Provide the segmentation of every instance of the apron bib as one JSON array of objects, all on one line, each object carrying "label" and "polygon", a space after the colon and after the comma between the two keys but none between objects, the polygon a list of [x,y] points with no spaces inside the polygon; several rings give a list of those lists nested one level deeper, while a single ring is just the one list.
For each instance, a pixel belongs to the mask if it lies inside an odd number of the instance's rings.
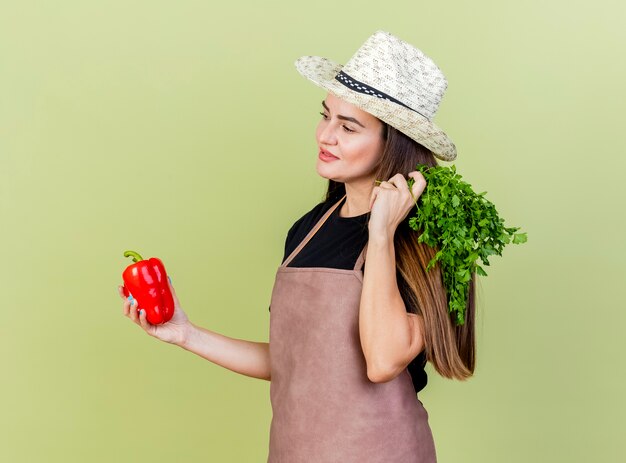
[{"label": "apron bib", "polygon": [[271,298],[269,349],[271,372],[270,396],[273,413],[270,430],[268,463],[435,463],[436,459],[433,437],[428,422],[428,414],[416,394],[408,368],[390,382],[374,383],[368,379],[366,364],[360,342],[358,321],[363,279],[363,266],[367,244],[363,249],[352,270],[321,267],[286,267],[312,237],[346,196],[339,201],[330,208],[277,270]]}]

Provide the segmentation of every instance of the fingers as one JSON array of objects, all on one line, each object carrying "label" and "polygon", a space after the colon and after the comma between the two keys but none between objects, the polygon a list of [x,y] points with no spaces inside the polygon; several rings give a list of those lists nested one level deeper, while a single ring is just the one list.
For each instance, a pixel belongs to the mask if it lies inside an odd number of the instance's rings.
[{"label": "fingers", "polygon": [[397,188],[402,192],[408,191],[408,184],[403,174],[397,173],[397,174],[390,178],[387,183]]},{"label": "fingers", "polygon": [[421,195],[425,188],[427,183],[423,175],[420,171],[411,171],[408,175],[414,179],[414,183],[411,190],[414,197],[417,197]]},{"label": "fingers", "polygon": [[[134,299],[130,293],[127,298],[124,293],[124,289],[122,285],[117,285],[118,293],[124,301],[123,308],[123,314],[129,318],[134,322],[146,329],[150,329],[151,325],[147,320],[144,310],[143,317],[140,313],[136,299]],[[176,293],[169,276],[167,276],[168,284],[174,300],[176,308],[180,306]]]},{"label": "fingers", "polygon": [[119,285],[118,286],[118,293],[122,299],[126,299],[126,295],[125,297],[123,290],[123,286]]},{"label": "fingers", "polygon": [[392,177],[387,181],[383,181],[377,186],[381,189],[389,190],[393,190],[399,193],[403,196],[410,197],[411,195],[409,191],[407,180],[405,178],[402,174],[398,173]]},{"label": "fingers", "polygon": [[369,209],[371,211],[375,200],[382,190],[393,190],[401,195],[406,201],[415,202],[425,189],[426,185],[426,180],[420,171],[413,171],[408,174],[408,176],[414,179],[413,185],[410,189],[407,180],[403,174],[399,173],[393,176],[387,181],[381,181],[379,185],[373,187],[370,198]]},{"label": "fingers", "polygon": [[382,181],[378,186],[383,189],[398,190],[400,193],[408,195],[409,190],[407,181],[403,174],[398,173],[392,177],[387,181]]},{"label": "fingers", "polygon": [[130,297],[127,298],[124,294],[122,286],[118,286],[118,292],[120,296],[124,301],[123,308],[123,314],[128,317],[132,319],[131,312],[133,311],[132,302]]},{"label": "fingers", "polygon": [[124,300],[123,309],[123,313],[126,317],[127,316],[129,315],[130,307],[130,303],[129,299],[124,296],[123,291],[121,286],[118,286],[118,291],[120,295],[120,297]]},{"label": "fingers", "polygon": [[147,318],[145,310],[138,310],[138,303],[136,299],[132,298],[132,295],[127,298],[124,295],[123,291],[122,286],[118,286],[118,291],[120,295],[124,300],[123,309],[123,314],[129,318],[135,323],[142,327],[146,331],[150,334],[152,334],[152,328],[151,324],[147,320]]},{"label": "fingers", "polygon": [[130,301],[126,299],[123,305],[123,313],[125,316],[129,316],[130,308]]},{"label": "fingers", "polygon": [[389,181],[381,183],[380,187],[391,187],[393,184],[402,194],[409,193],[414,198],[419,197],[426,187],[426,181],[423,175],[420,171],[412,171],[407,175],[415,180],[411,188],[409,189],[407,181],[403,174],[398,173],[389,179]]},{"label": "fingers", "polygon": [[393,184],[388,181],[383,181],[379,186],[378,184],[378,188],[385,189],[396,189],[396,188]]},{"label": "fingers", "polygon": [[146,314],[145,310],[141,310],[139,314],[139,323],[141,327],[145,330],[150,333],[150,325],[148,321],[147,322]]},{"label": "fingers", "polygon": [[[130,294],[128,298],[124,297],[125,300],[123,306],[123,311],[124,315],[131,319],[133,322],[138,323],[138,303],[136,299],[132,298]],[[118,289],[122,291],[120,286]]]},{"label": "fingers", "polygon": [[130,306],[129,317],[133,322],[139,324],[138,319],[138,303],[136,299],[135,298]]},{"label": "fingers", "polygon": [[[408,185],[403,175],[398,173],[391,178],[387,181],[383,181],[378,185],[373,187],[370,198],[369,209],[371,211],[375,200],[381,190],[395,190],[403,193],[406,189],[406,193],[408,196]],[[400,188],[400,187],[404,181],[404,188]]]}]

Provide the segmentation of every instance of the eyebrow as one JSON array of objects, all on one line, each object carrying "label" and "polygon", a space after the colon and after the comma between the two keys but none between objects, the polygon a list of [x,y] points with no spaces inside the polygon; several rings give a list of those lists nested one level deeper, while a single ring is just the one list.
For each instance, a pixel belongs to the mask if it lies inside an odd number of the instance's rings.
[{"label": "eyebrow", "polygon": [[[364,128],[366,128],[365,126],[356,119],[352,117],[349,117],[341,115],[337,115],[337,118],[340,119],[356,123],[357,124]],[[326,104],[324,100],[323,99],[321,103],[325,109],[330,112],[330,111]]]}]

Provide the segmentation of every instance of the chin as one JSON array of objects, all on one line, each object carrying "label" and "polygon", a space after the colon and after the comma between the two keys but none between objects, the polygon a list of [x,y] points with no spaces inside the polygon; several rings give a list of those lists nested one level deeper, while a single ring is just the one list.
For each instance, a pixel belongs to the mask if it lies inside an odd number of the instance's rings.
[{"label": "chin", "polygon": [[319,176],[326,179],[336,181],[341,181],[334,176],[325,169],[324,168],[320,168],[319,162],[324,162],[322,161],[318,161],[318,165],[316,167],[317,172]]}]

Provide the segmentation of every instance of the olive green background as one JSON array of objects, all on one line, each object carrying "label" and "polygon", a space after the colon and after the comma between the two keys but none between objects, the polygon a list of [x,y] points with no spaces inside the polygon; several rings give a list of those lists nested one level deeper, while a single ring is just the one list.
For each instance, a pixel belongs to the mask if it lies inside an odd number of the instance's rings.
[{"label": "olive green background", "polygon": [[626,32],[622,2],[531,1],[419,2],[224,2],[218,7],[202,1],[124,1],[2,2],[0,13],[0,186],[2,322],[0,326],[0,460],[8,462],[116,461],[129,462],[266,462],[270,419],[269,382],[240,375],[149,336],[124,316],[116,288],[129,261],[121,254],[128,249],[163,259],[185,310],[194,323],[231,337],[267,342],[271,290],[289,226],[321,199],[327,181],[316,174],[315,128],[325,92],[299,75],[292,62],[301,55],[322,55],[344,64],[371,33],[379,29],[390,31],[433,57],[450,83],[435,119],[458,146],[457,170],[479,191],[485,191],[509,226],[519,226],[528,233],[528,243],[506,247],[502,257],[494,256],[479,287],[477,365],[474,378],[466,382],[443,379],[428,364],[429,384],[419,396],[427,409],[440,463],[537,462],[619,462],[624,454],[624,281],[624,97]]}]

